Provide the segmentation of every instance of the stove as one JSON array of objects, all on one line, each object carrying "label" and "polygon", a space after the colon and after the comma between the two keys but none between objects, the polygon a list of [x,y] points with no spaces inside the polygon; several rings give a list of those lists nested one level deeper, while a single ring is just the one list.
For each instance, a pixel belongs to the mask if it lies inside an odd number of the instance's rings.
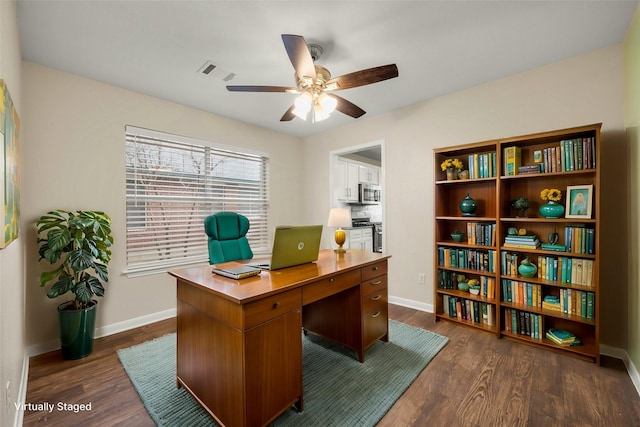
[{"label": "stove", "polygon": [[362,217],[358,218],[352,218],[352,227],[356,228],[363,227],[369,227],[373,228],[373,252],[382,253],[382,222],[373,222],[367,217]]}]

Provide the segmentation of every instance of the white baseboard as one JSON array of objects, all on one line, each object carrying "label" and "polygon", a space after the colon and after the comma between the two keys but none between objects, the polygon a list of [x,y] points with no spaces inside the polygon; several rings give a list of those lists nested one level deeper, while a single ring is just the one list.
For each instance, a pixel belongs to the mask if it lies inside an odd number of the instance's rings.
[{"label": "white baseboard", "polygon": [[[95,334],[95,338],[98,338],[129,330],[135,328],[170,318],[176,317],[176,308],[171,309],[131,319],[121,322],[97,328]],[[27,357],[31,357],[59,349],[60,347],[60,342],[58,338],[50,341],[34,345],[27,348]]]},{"label": "white baseboard", "polygon": [[[23,405],[26,401],[26,397],[28,381],[29,363],[29,357],[25,351],[20,381],[17,397],[16,406],[23,407]],[[13,427],[21,427],[23,424],[24,415],[24,411],[20,410],[15,410]]]},{"label": "white baseboard", "polygon": [[176,309],[175,308],[147,315],[110,325],[105,326],[96,330],[96,338],[112,335],[116,333],[122,332],[159,321],[171,318],[176,317],[177,313]]},{"label": "white baseboard", "polygon": [[390,294],[388,302],[393,304],[398,305],[417,310],[426,312],[433,313],[433,305],[420,302],[408,299],[392,296]]}]

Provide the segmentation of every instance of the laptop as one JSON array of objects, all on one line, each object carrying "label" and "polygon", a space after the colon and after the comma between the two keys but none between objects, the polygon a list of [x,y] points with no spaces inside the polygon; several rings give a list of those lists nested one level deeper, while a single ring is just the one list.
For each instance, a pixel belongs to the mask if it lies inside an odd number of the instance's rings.
[{"label": "laptop", "polygon": [[270,261],[266,260],[249,263],[246,265],[267,270],[274,270],[313,262],[318,259],[322,231],[323,225],[312,225],[308,226],[280,226],[276,227],[271,257]]}]

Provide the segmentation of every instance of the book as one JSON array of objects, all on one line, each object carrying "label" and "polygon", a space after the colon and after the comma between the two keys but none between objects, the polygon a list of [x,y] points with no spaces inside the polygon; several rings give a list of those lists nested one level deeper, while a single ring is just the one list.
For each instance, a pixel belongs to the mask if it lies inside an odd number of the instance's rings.
[{"label": "book", "polygon": [[214,273],[226,277],[238,280],[258,275],[261,271],[261,269],[255,267],[245,266],[238,266],[240,267],[222,268],[213,268],[212,271]]},{"label": "book", "polygon": [[539,242],[537,240],[531,243],[523,243],[525,242],[517,243],[505,242],[503,246],[506,247],[512,248],[529,249],[534,249],[538,246]]},{"label": "book", "polygon": [[565,245],[551,244],[547,243],[542,243],[540,247],[544,250],[559,251],[563,252],[567,250]]},{"label": "book", "polygon": [[541,165],[542,164],[538,163],[536,164],[519,166],[517,170],[518,170],[518,174],[523,173],[540,173],[541,171]]},{"label": "book", "polygon": [[518,169],[521,165],[521,148],[516,146],[510,147],[504,147],[505,161],[505,176],[512,176],[517,175]]},{"label": "book", "polygon": [[552,336],[557,340],[561,342],[569,342],[573,341],[576,337],[574,334],[566,330],[552,327],[547,331],[547,335],[551,335]]}]

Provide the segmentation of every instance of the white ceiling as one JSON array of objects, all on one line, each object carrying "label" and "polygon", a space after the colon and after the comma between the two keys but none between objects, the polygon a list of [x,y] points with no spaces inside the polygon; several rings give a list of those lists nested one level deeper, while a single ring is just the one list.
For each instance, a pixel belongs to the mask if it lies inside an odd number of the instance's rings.
[{"label": "white ceiling", "polygon": [[[19,0],[17,4],[19,34],[23,59],[181,104],[296,136],[305,136],[423,101],[596,49],[622,42],[639,1],[324,1],[99,1]],[[292,93],[230,93],[225,84],[295,86],[292,67],[281,40],[283,33],[303,35],[308,43],[319,43],[325,51],[318,63],[328,68],[334,77],[362,69],[393,63],[398,65],[400,77],[372,85],[341,91],[340,95],[368,111],[361,119],[355,119],[336,112],[327,120],[316,124],[296,119],[288,123],[278,121],[296,97]],[[230,82],[197,73],[207,60],[237,76]]]}]

